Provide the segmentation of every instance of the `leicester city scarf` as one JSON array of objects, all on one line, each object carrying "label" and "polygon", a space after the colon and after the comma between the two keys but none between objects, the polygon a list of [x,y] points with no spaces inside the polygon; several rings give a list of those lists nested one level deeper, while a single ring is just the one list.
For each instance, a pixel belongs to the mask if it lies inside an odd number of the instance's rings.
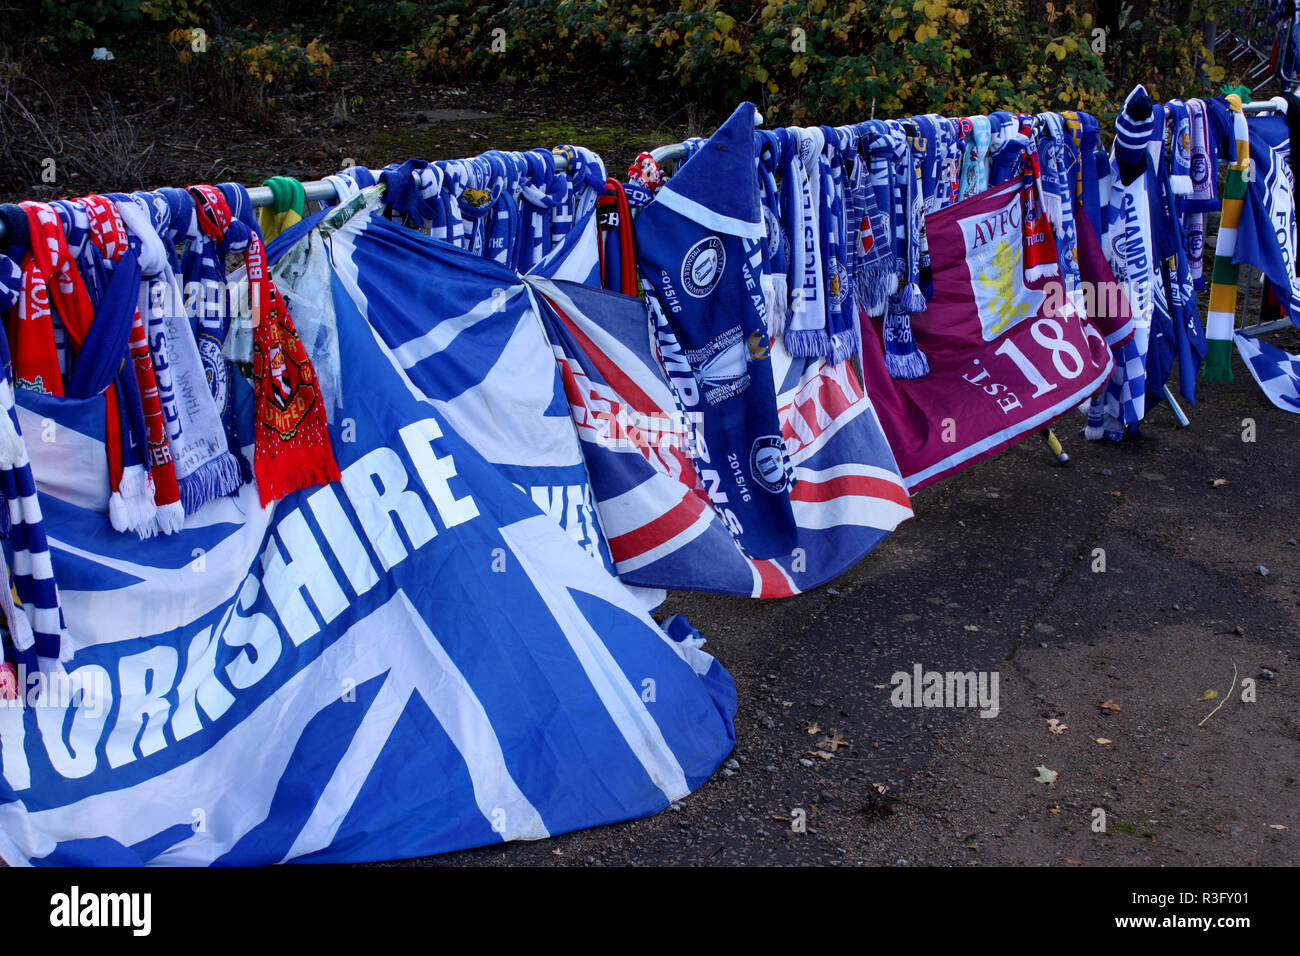
[{"label": "leicester city scarf", "polygon": [[857,352],[858,340],[849,267],[844,192],[844,154],[850,148],[843,131],[821,127],[825,142],[819,161],[820,187],[819,191],[821,238],[824,252],[822,261],[824,282],[827,298],[827,349],[824,356],[835,365]]},{"label": "leicester city scarf", "polygon": [[209,388],[223,423],[227,447],[234,450],[240,447],[235,428],[231,384],[232,371],[223,349],[230,325],[231,312],[225,261],[226,254],[234,244],[249,247],[249,227],[236,219],[222,190],[206,185],[188,187],[194,201],[201,235],[187,246],[182,263],[187,288],[197,288],[198,293],[191,307],[191,317]]},{"label": "leicester city scarf", "polygon": [[700,413],[701,444],[695,449],[698,466],[709,497],[747,555],[761,559],[790,555],[796,532],[789,492],[793,477],[778,416],[759,272],[766,238],[756,172],[754,105],[745,102],[658,193],[635,221],[639,271],[682,350],[685,367],[668,370],[686,412]]},{"label": "leicester city scarf", "polygon": [[790,240],[790,252],[787,265],[790,306],[784,324],[783,340],[787,351],[796,356],[824,355],[828,350],[826,276],[822,258],[826,251],[822,241],[820,192],[821,180],[819,164],[824,138],[820,128],[786,130],[792,144],[786,151],[780,197],[782,220]]},{"label": "leicester city scarf", "polygon": [[[202,358],[190,324],[180,283],[172,267],[172,255],[153,223],[159,206],[136,196],[116,200],[118,211],[128,229],[144,279],[139,292],[138,310],[145,321],[147,339],[156,375],[160,403],[167,428],[167,441],[185,513],[190,515],[210,501],[238,490],[242,481],[239,461],[228,447],[222,421],[207,383]],[[159,219],[164,232],[170,228]],[[194,204],[182,193],[191,208]],[[170,215],[165,222],[176,222]]]},{"label": "leicester city scarf", "polygon": [[913,334],[910,316],[925,309],[925,299],[920,286],[920,259],[923,238],[921,229],[924,213],[920,165],[913,156],[912,144],[915,140],[900,123],[889,120],[886,124],[893,197],[892,223],[896,263],[900,276],[900,292],[890,296],[882,327],[886,367],[894,378],[919,378],[929,373],[929,365]]}]

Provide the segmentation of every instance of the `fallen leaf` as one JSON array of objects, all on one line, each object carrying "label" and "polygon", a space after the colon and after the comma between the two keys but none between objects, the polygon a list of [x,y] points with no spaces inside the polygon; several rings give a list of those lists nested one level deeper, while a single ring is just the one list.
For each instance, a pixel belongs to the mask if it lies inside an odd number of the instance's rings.
[{"label": "fallen leaf", "polygon": [[806,732],[810,735],[815,735],[822,732],[822,729],[817,722],[812,722],[805,725]]},{"label": "fallen leaf", "polygon": [[1036,782],[1045,783],[1054,786],[1056,780],[1059,775],[1057,771],[1051,770],[1040,764],[1036,769],[1037,773]]},{"label": "fallen leaf", "polygon": [[883,795],[889,790],[888,786],[878,783],[872,783],[870,786],[880,794]]},{"label": "fallen leaf", "polygon": [[1050,808],[1048,812],[1050,813],[1059,815],[1061,811],[1059,808],[1054,807]]},{"label": "fallen leaf", "polygon": [[1108,738],[1100,737],[1095,739],[1097,743],[1103,745],[1108,745],[1114,742]]},{"label": "fallen leaf", "polygon": [[806,752],[810,755],[819,757],[824,760],[829,760],[834,758],[834,754],[820,749],[814,751]]},{"label": "fallen leaf", "polygon": [[1210,483],[1211,487],[1219,487],[1230,484],[1229,480],[1219,477],[1217,477],[1212,479]]},{"label": "fallen leaf", "polygon": [[968,625],[964,625],[964,630],[972,632],[977,632],[981,630],[979,626],[971,624],[966,624]]},{"label": "fallen leaf", "polygon": [[818,741],[818,747],[823,750],[828,750],[834,753],[840,749],[849,745],[849,741],[841,736],[839,730],[832,730],[830,736],[824,737]]},{"label": "fallen leaf", "polygon": [[1217,691],[1212,689],[1206,689],[1200,697],[1196,698],[1197,702],[1203,702],[1217,699],[1219,695]]},{"label": "fallen leaf", "polygon": [[874,689],[878,690],[882,690],[887,689],[893,685],[887,684],[881,684],[877,685],[873,685]]},{"label": "fallen leaf", "polygon": [[1109,491],[1105,494],[1118,498],[1121,498],[1123,493],[1120,491]]},{"label": "fallen leaf", "polygon": [[1083,861],[1070,858],[1066,858],[1066,862],[1071,865],[1078,866],[1084,865]]},{"label": "fallen leaf", "polygon": [[1108,699],[1098,706],[1102,709],[1117,712],[1122,710],[1121,706],[1114,702],[1113,699]]},{"label": "fallen leaf", "polygon": [[1055,718],[1047,720],[1049,731],[1055,735],[1062,735],[1069,727],[1069,725]]},{"label": "fallen leaf", "polygon": [[1289,826],[1278,824],[1269,825],[1271,829],[1280,830],[1289,830]]},{"label": "fallen leaf", "polygon": [[966,848],[974,851],[978,851],[980,845],[972,843],[973,844],[966,844]]}]

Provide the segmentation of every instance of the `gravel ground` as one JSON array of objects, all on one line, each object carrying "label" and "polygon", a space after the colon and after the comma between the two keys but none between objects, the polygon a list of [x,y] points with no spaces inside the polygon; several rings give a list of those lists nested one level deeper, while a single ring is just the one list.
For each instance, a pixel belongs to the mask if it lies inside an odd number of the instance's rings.
[{"label": "gravel ground", "polygon": [[[1269,405],[1238,360],[1235,383],[1202,385],[1190,428],[1180,431],[1164,406],[1150,414],[1141,438],[1119,444],[1084,442],[1073,416],[1057,427],[1073,460],[1059,468],[1037,437],[916,496],[916,515],[855,568],[813,593],[773,603],[673,592],[662,612],[687,612],[736,679],[740,700],[734,761],[677,806],[657,816],[526,844],[489,847],[399,865],[777,864],[782,865],[1294,865],[1300,861],[1300,682],[1300,565],[1296,462],[1300,420]],[[926,670],[997,673],[999,712],[985,719],[973,708],[895,708],[890,676],[918,664]],[[1242,441],[1245,418],[1255,420],[1255,442]],[[1039,766],[1057,774],[1052,784],[1037,781]],[[1286,334],[1273,339],[1295,351],[1300,340]]]}]

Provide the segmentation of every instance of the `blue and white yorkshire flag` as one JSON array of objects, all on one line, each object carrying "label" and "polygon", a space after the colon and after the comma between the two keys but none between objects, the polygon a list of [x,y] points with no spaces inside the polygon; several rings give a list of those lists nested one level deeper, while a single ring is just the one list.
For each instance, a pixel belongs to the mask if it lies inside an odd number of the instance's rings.
[{"label": "blue and white yorkshire flag", "polygon": [[[251,864],[360,861],[410,857],[515,839],[527,839],[655,813],[705,781],[734,746],[735,689],[729,674],[691,640],[670,639],[562,520],[538,507],[547,464],[484,454],[511,413],[546,417],[555,369],[549,352],[520,329],[536,318],[490,306],[493,288],[512,289],[506,270],[366,214],[334,237],[331,280],[343,374],[342,401],[330,429],[343,480],[293,494],[263,511],[252,486],[202,508],[179,534],[139,542],[115,533],[104,516],[48,493],[42,500],[74,655],[63,674],[24,675],[22,702],[0,709],[0,853],[9,864]],[[521,380],[519,409],[475,404],[477,388],[513,364]],[[567,483],[567,449],[550,422],[531,421]],[[421,330],[408,328],[412,316],[428,315],[422,295],[450,313]],[[537,371],[524,347],[540,351]]]}]

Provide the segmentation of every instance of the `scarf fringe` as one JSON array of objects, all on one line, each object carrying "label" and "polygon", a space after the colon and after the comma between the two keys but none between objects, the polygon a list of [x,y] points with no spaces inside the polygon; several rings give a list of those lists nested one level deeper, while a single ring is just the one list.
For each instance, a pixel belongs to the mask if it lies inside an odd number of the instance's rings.
[{"label": "scarf fringe", "polygon": [[185,514],[193,514],[208,502],[233,493],[238,490],[242,483],[239,460],[228,451],[215,458],[206,462],[192,473],[178,480],[181,500]]},{"label": "scarf fringe", "polygon": [[1046,263],[1038,265],[1024,268],[1024,278],[1027,283],[1034,283],[1050,278],[1054,278],[1058,277],[1060,272],[1059,267],[1056,263]]},{"label": "scarf fringe", "polygon": [[163,534],[167,535],[176,533],[183,529],[185,518],[185,509],[183,504],[180,500],[158,506],[156,518],[157,529]]},{"label": "scarf fringe", "polygon": [[1080,433],[1087,441],[1097,441],[1105,437],[1105,428],[1104,401],[1099,397],[1087,406],[1087,423]]},{"label": "scarf fringe", "polygon": [[914,348],[907,352],[897,353],[886,351],[884,357],[885,365],[892,378],[899,379],[914,379],[924,377],[929,374],[930,370],[926,356],[918,349]]},{"label": "scarf fringe", "polygon": [[833,333],[830,337],[828,360],[831,365],[836,365],[846,360],[858,352],[859,340],[857,330],[847,330]]},{"label": "scarf fringe", "polygon": [[787,328],[783,337],[784,345],[791,356],[809,358],[825,356],[830,352],[830,337],[824,329],[797,329]]},{"label": "scarf fringe", "polygon": [[897,291],[898,281],[897,274],[884,266],[864,266],[858,271],[857,291],[868,314],[872,316],[882,315],[887,307],[889,297]]},{"label": "scarf fringe", "polygon": [[909,282],[901,294],[901,303],[904,310],[909,313],[918,313],[926,309],[926,301],[918,282]]},{"label": "scarf fringe", "polygon": [[1188,196],[1192,194],[1194,190],[1192,178],[1188,175],[1170,175],[1170,186],[1171,190],[1175,196]]},{"label": "scarf fringe", "polygon": [[263,508],[273,501],[279,500],[296,491],[341,480],[341,473],[329,449],[322,450],[318,448],[305,447],[300,449],[283,451],[276,455],[274,459],[259,464],[274,465],[274,470],[268,467],[258,469],[257,483],[260,501]]}]

